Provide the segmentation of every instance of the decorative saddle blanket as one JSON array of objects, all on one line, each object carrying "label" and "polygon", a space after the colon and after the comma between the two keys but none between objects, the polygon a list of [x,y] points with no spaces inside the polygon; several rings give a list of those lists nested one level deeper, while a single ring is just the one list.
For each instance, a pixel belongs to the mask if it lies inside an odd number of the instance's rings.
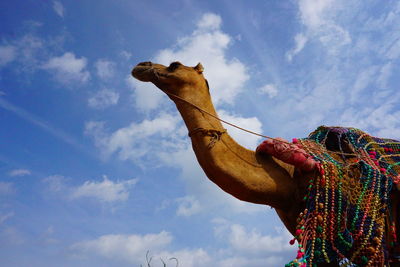
[{"label": "decorative saddle blanket", "polygon": [[322,126],[303,139],[295,139],[290,143],[282,139],[269,139],[260,144],[256,153],[266,153],[295,166],[297,170],[310,173],[310,177],[307,192],[304,198],[306,208],[300,213],[295,238],[291,243],[297,240],[299,248],[296,259],[285,266],[319,266],[320,264],[333,262],[343,266],[389,266],[391,260],[399,251],[400,244],[397,235],[399,235],[400,213],[398,204],[400,197],[398,189],[400,185],[400,142],[392,139],[384,139],[373,137],[355,128],[329,127]]}]

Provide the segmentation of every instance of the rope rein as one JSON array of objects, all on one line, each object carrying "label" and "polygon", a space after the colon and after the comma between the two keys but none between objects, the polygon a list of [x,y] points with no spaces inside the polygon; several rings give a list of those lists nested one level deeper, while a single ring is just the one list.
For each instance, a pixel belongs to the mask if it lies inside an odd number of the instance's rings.
[{"label": "rope rein", "polygon": [[[291,143],[284,140],[279,139],[275,138],[255,132],[241,127],[222,119],[215,115],[203,109],[197,105],[181,97],[163,90],[163,92],[170,96],[183,102],[197,109],[201,112],[206,114],[226,124],[243,131],[254,135],[279,142],[281,142],[287,144],[291,144]],[[210,131],[216,131],[218,130],[209,129],[197,128],[190,132],[189,131],[189,136],[192,136],[193,132],[202,132],[207,134],[205,135],[210,135]],[[326,150],[326,152],[327,152],[340,155],[351,156],[357,157],[358,155],[354,153],[336,152],[337,151]],[[220,140],[220,136],[224,133],[226,133],[226,130],[218,134],[219,137],[216,139]],[[214,142],[212,146],[211,147],[216,143]]]}]

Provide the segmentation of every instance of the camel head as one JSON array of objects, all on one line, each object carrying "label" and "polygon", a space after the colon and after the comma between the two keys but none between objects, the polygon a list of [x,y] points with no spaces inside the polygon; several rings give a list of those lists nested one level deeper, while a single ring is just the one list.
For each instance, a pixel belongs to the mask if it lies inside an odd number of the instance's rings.
[{"label": "camel head", "polygon": [[[150,62],[143,62],[135,66],[131,72],[133,77],[144,82],[151,82],[163,91],[169,93],[182,96],[186,90],[188,91],[192,88],[204,88],[208,94],[208,84],[202,73],[204,70],[203,66],[199,63],[194,67],[189,67],[184,65],[179,62],[172,62],[168,67],[163,65]],[[193,93],[193,89],[191,93]]]}]

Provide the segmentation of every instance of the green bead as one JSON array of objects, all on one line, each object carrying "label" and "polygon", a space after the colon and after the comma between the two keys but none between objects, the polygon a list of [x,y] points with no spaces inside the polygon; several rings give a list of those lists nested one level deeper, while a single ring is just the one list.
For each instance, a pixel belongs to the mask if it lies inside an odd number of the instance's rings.
[{"label": "green bead", "polygon": [[322,233],[323,229],[321,226],[317,226],[316,230],[318,234],[319,233]]},{"label": "green bead", "polygon": [[317,244],[318,245],[322,243],[322,242],[321,238],[316,238],[315,240]]},{"label": "green bead", "polygon": [[361,259],[362,264],[364,264],[364,265],[368,263],[368,258],[366,256],[362,256]]}]

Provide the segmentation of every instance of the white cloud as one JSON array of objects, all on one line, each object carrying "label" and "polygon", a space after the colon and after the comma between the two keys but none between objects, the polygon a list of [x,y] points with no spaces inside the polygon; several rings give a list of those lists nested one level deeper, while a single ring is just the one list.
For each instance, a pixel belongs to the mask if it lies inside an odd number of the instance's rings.
[{"label": "white cloud", "polygon": [[176,199],[176,200],[178,204],[178,208],[176,212],[177,215],[179,216],[183,216],[188,217],[197,213],[201,211],[201,206],[199,201],[193,196],[187,196],[180,198]]},{"label": "white cloud", "polygon": [[295,255],[296,246],[289,246],[289,240],[293,238],[287,230],[282,228],[276,228],[276,231],[271,235],[264,235],[254,229],[249,231],[242,225],[233,223],[221,218],[213,219],[214,227],[214,234],[219,239],[228,241],[228,246],[224,249],[224,253],[218,257],[218,262],[217,266],[222,267],[234,266],[239,267],[253,266],[257,267],[268,266],[280,266],[284,264],[284,259],[291,255]]},{"label": "white cloud", "polygon": [[124,50],[120,52],[120,56],[124,58],[126,60],[130,60],[132,56],[132,53],[129,52],[125,50]]},{"label": "white cloud", "polygon": [[115,63],[111,61],[104,59],[100,59],[96,61],[95,66],[97,73],[97,74],[101,79],[106,80],[114,76],[115,72]]},{"label": "white cloud", "polygon": [[79,83],[83,83],[87,82],[90,76],[89,72],[86,70],[87,60],[85,57],[80,58],[76,57],[73,53],[69,52],[65,52],[62,56],[50,58],[47,62],[42,65],[42,68],[54,73],[55,75],[55,79],[62,84],[67,85],[75,82]]},{"label": "white cloud", "polygon": [[221,17],[215,14],[211,13],[207,13],[202,16],[202,18],[198,21],[197,25],[198,29],[209,30],[217,30],[220,28],[222,21]]},{"label": "white cloud", "polygon": [[127,85],[131,88],[134,94],[135,108],[140,111],[145,112],[156,109],[162,107],[164,102],[161,100],[170,101],[165,96],[163,92],[157,88],[150,82],[141,82],[135,79],[130,75],[126,80]]},{"label": "white cloud", "polygon": [[8,174],[8,175],[13,177],[16,176],[23,176],[30,175],[31,173],[31,171],[27,169],[17,169],[10,171]]},{"label": "white cloud", "polygon": [[42,39],[32,34],[27,34],[19,39],[13,42],[16,48],[16,60],[22,65],[21,69],[25,71],[27,70],[31,71],[36,69],[40,64],[40,58],[44,56],[45,51],[45,47],[47,43]]},{"label": "white cloud", "polygon": [[[242,91],[242,87],[249,77],[245,65],[236,58],[230,59],[226,58],[226,52],[232,41],[230,36],[220,30],[221,19],[218,15],[210,13],[205,13],[197,24],[197,29],[191,35],[180,38],[174,48],[165,49],[158,52],[154,59],[158,63],[167,65],[173,61],[178,60],[184,64],[194,66],[200,61],[205,68],[205,75],[209,83],[214,103],[217,106],[222,103],[227,103],[232,104],[236,96]],[[150,110],[158,107],[161,97],[157,96],[149,101],[153,101],[150,106],[142,105],[138,108]],[[146,90],[158,90],[151,86],[141,85],[144,87],[139,89],[138,96],[151,94]],[[142,100],[147,97],[141,97]]]},{"label": "white cloud", "polygon": [[[166,251],[161,252],[153,257],[155,258],[168,259],[172,257],[177,259],[179,266],[198,267],[209,266],[213,266],[213,261],[209,254],[204,249],[200,248],[201,249],[184,249],[170,252]],[[167,266],[174,266],[175,262],[173,261],[169,261]],[[159,267],[164,266],[160,261],[160,265],[154,265],[154,267]]]},{"label": "white cloud", "polygon": [[236,251],[249,255],[265,255],[269,253],[274,253],[294,250],[292,245],[290,247],[289,240],[293,237],[285,230],[283,232],[273,236],[269,235],[263,235],[254,229],[248,232],[242,225],[235,224],[230,227],[229,241],[232,246]]},{"label": "white cloud", "polygon": [[64,7],[60,1],[53,1],[53,7],[54,11],[58,14],[57,15],[63,18],[64,16],[65,11]]},{"label": "white cloud", "polygon": [[45,178],[41,181],[47,184],[50,191],[53,192],[57,192],[64,191],[66,188],[66,182],[68,179],[63,176],[59,175],[53,175]]},{"label": "white cloud", "polygon": [[71,196],[73,199],[85,197],[94,198],[102,202],[126,201],[129,197],[129,193],[128,188],[136,184],[138,179],[133,179],[115,182],[108,179],[107,176],[103,176],[103,182],[90,181],[86,181],[83,185],[72,189]]},{"label": "white cloud", "polygon": [[331,12],[332,10],[332,6],[334,2],[333,0],[321,0],[317,1],[309,0],[300,0],[299,2],[299,6],[301,18],[304,24],[313,29],[321,26],[326,23],[326,19],[325,12]]},{"label": "white cloud", "polygon": [[94,95],[88,99],[88,103],[89,107],[99,109],[103,109],[110,106],[115,105],[117,104],[119,99],[119,95],[117,92],[107,89],[103,89],[99,91]]},{"label": "white cloud", "polygon": [[113,181],[109,179],[104,175],[102,181],[94,181],[89,180],[85,181],[82,185],[76,186],[71,186],[69,183],[70,179],[64,177],[60,175],[53,175],[43,179],[42,181],[47,184],[49,190],[54,193],[62,193],[61,197],[69,200],[73,200],[81,198],[92,198],[101,202],[105,203],[109,203],[128,200],[130,193],[129,189],[137,183],[138,179],[133,179],[118,181]]},{"label": "white cloud", "polygon": [[378,106],[369,107],[357,108],[352,107],[345,110],[342,114],[340,120],[346,125],[350,125],[354,127],[368,131],[371,135],[382,137],[395,139],[400,141],[400,121],[397,119],[400,115],[400,111],[396,108],[397,104],[400,99],[400,95],[398,95],[385,103]]},{"label": "white cloud", "polygon": [[134,234],[130,235],[105,235],[93,240],[79,242],[72,245],[71,249],[74,253],[87,256],[91,254],[95,256],[99,256],[115,261],[121,261],[136,265],[143,264],[147,264],[145,258],[148,251],[149,251],[149,259],[152,258],[151,266],[160,267],[163,265],[160,259],[164,260],[169,265],[175,262],[167,260],[173,257],[179,259],[179,266],[192,267],[197,267],[208,266],[211,264],[209,255],[202,249],[186,249],[169,252],[165,249],[171,243],[173,236],[167,232],[163,231],[157,234],[152,234],[138,235]]},{"label": "white cloud", "polygon": [[304,47],[308,39],[304,34],[300,33],[301,34],[297,34],[294,38],[295,42],[295,47],[291,50],[286,53],[286,57],[289,62],[292,61],[293,57],[303,50]]},{"label": "white cloud", "polygon": [[9,195],[14,193],[15,191],[15,189],[13,183],[9,182],[0,182],[0,196],[3,195]]},{"label": "white cloud", "polygon": [[336,55],[341,47],[351,43],[352,39],[348,31],[341,26],[336,22],[337,18],[337,14],[339,14],[342,8],[342,1],[324,0],[315,1],[313,0],[300,0],[298,3],[300,16],[302,24],[306,26],[307,31],[296,35],[295,40],[296,44],[295,47],[286,53],[287,61],[291,61],[293,57],[302,50],[309,39],[317,39],[323,44],[329,54]]},{"label": "white cloud", "polygon": [[236,224],[231,224],[224,220],[218,222],[227,225],[226,231],[220,238],[226,243],[219,249],[214,249],[210,252],[202,248],[185,248],[170,251],[168,248],[173,246],[172,242],[174,238],[169,232],[163,231],[157,234],[113,234],[103,235],[95,239],[78,242],[70,246],[70,250],[73,254],[86,257],[102,258],[108,260],[114,264],[121,264],[125,263],[137,265],[144,264],[147,266],[146,255],[148,255],[148,259],[151,266],[158,267],[164,266],[162,260],[169,266],[175,266],[175,261],[169,259],[174,258],[178,260],[179,266],[192,267],[214,266],[221,267],[243,267],[252,266],[256,267],[269,266],[278,266],[282,264],[287,256],[293,254],[295,256],[296,246],[289,246],[288,240],[292,238],[286,231],[279,229],[276,233],[276,238],[269,235],[263,235],[254,230],[248,232],[242,225]]},{"label": "white cloud", "polygon": [[158,234],[134,235],[103,235],[96,239],[87,241],[83,241],[72,245],[71,249],[79,253],[86,252],[94,253],[107,258],[116,259],[121,259],[135,263],[140,263],[139,259],[143,258],[148,250],[157,251],[171,243],[172,237],[170,233],[163,231]]},{"label": "white cloud", "polygon": [[267,84],[258,89],[258,90],[261,94],[265,94],[269,96],[269,98],[273,98],[278,95],[278,90],[274,84]]},{"label": "white cloud", "polygon": [[6,46],[0,46],[0,67],[4,66],[9,63],[13,61],[16,57],[16,49],[14,46],[8,45],[4,45]]},{"label": "white cloud", "polygon": [[[40,38],[31,33],[27,33],[21,37],[13,40],[9,40],[3,41],[4,45],[0,45],[0,68],[12,62],[19,62],[18,71],[31,71],[36,69],[39,64],[39,57],[44,56],[45,52],[44,48],[46,43]],[[35,24],[33,27],[37,27]]]},{"label": "white cloud", "polygon": [[[262,124],[258,118],[254,117],[246,118],[239,115],[233,114],[225,110],[218,110],[219,117],[225,120],[238,126],[257,133],[262,133]],[[226,129],[227,129],[229,134],[235,139],[235,141],[247,148],[254,150],[260,142],[260,137],[238,129],[229,125],[223,124]]]},{"label": "white cloud", "polygon": [[154,149],[163,145],[163,144],[168,146],[172,143],[167,143],[161,138],[150,138],[156,135],[160,137],[167,137],[172,138],[180,133],[176,131],[178,120],[178,118],[167,114],[163,114],[152,120],[145,120],[140,123],[132,123],[128,126],[120,129],[110,134],[105,132],[104,123],[98,122],[89,122],[86,124],[85,133],[92,136],[94,138],[96,146],[101,149],[103,155],[107,157],[114,153],[117,153],[120,159],[125,160],[129,159],[134,160],[138,160],[143,159],[147,156],[151,156],[151,154],[156,154]]}]

